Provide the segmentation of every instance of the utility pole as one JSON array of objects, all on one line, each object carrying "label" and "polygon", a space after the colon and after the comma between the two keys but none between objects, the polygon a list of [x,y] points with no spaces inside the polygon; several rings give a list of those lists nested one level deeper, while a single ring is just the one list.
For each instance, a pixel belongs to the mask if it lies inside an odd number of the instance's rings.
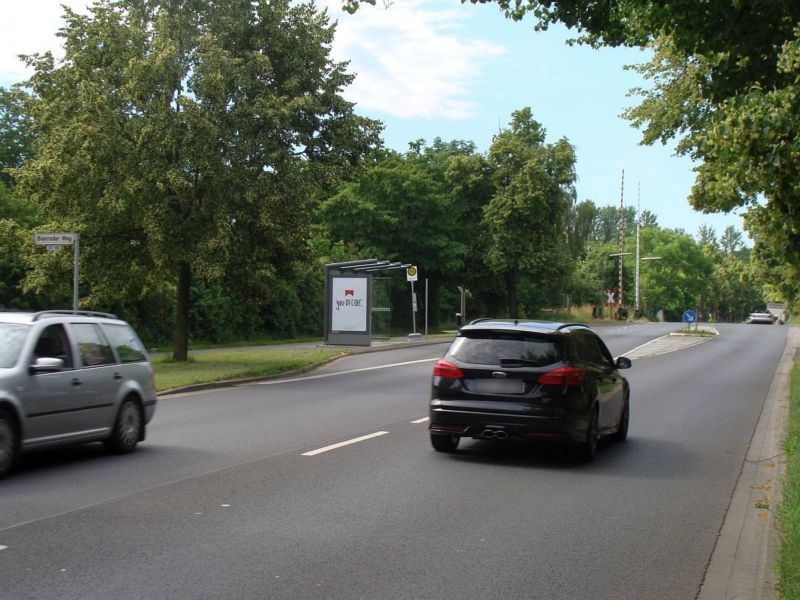
[{"label": "utility pole", "polygon": [[635,262],[635,294],[634,315],[637,319],[641,310],[640,301],[639,281],[640,269],[640,223],[641,219],[640,214],[640,182],[637,182],[637,200],[636,223],[636,239]]},{"label": "utility pole", "polygon": [[619,299],[619,304],[618,315],[623,307],[623,264],[624,242],[624,168],[622,171],[621,185],[620,206],[618,229],[619,240],[618,277]]}]

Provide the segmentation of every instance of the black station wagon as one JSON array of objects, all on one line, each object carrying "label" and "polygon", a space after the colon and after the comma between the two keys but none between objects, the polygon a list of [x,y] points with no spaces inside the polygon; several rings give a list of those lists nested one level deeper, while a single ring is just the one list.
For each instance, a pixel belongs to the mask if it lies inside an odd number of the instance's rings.
[{"label": "black station wagon", "polygon": [[444,356],[434,364],[430,405],[430,437],[434,449],[441,452],[455,452],[461,437],[498,440],[513,438],[568,443],[578,459],[589,462],[595,458],[599,437],[609,435],[623,442],[627,436],[630,410],[630,393],[628,381],[617,371],[631,367],[631,360],[623,356],[614,360],[600,336],[583,324],[536,321],[479,319],[463,327]]}]

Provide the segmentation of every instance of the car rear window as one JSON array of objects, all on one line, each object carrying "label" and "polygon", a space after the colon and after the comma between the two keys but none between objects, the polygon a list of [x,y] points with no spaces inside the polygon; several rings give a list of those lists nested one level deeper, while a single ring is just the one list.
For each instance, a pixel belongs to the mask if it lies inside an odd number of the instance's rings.
[{"label": "car rear window", "polygon": [[497,365],[516,361],[533,366],[546,366],[559,361],[560,357],[557,346],[554,340],[538,336],[522,335],[514,333],[479,331],[459,335],[454,341],[448,353],[452,357],[464,363]]},{"label": "car rear window", "polygon": [[10,368],[15,365],[19,357],[24,342],[31,326],[25,324],[7,323],[0,323],[0,368]]},{"label": "car rear window", "polygon": [[110,342],[116,350],[121,362],[135,362],[147,360],[143,345],[130,326],[124,325],[119,325],[103,324],[102,328]]}]

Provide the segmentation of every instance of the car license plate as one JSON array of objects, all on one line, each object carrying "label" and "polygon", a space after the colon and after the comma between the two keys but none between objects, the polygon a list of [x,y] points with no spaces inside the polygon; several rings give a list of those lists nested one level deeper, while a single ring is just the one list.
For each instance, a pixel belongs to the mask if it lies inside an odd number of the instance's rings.
[{"label": "car license plate", "polygon": [[524,394],[524,381],[520,379],[474,379],[467,382],[467,388],[471,391],[477,393],[514,394]]}]

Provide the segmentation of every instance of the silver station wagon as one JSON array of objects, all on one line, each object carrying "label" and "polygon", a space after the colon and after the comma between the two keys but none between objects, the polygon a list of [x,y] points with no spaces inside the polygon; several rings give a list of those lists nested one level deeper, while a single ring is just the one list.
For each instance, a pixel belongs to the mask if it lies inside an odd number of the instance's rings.
[{"label": "silver station wagon", "polygon": [[152,419],[157,402],[152,367],[143,345],[130,325],[110,314],[93,312],[92,311],[0,312],[0,479],[10,471],[22,453],[67,444],[102,441],[110,452],[121,454],[131,452],[145,437],[145,426]]}]

